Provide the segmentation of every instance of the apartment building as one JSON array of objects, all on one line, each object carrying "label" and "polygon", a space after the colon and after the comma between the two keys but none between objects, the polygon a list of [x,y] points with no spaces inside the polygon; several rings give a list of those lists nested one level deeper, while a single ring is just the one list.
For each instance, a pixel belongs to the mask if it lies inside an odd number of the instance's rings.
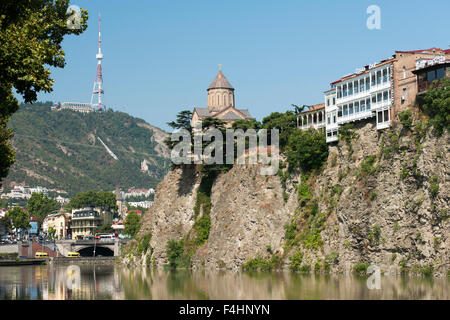
[{"label": "apartment building", "polygon": [[[416,96],[419,92],[419,82],[424,86],[425,81],[418,81],[417,76],[418,70],[431,63],[430,61],[437,61],[446,62],[450,57],[450,50],[443,50],[439,48],[431,48],[431,49],[411,51],[396,51],[392,58],[358,68],[356,72],[345,76],[331,83],[330,89],[324,92],[326,121],[326,139],[329,144],[338,140],[339,127],[347,123],[370,119],[375,123],[377,131],[388,128],[395,119],[396,114],[403,110],[416,104]],[[444,66],[434,68],[434,78],[431,72],[429,79],[440,77],[446,74],[443,70]]]}]

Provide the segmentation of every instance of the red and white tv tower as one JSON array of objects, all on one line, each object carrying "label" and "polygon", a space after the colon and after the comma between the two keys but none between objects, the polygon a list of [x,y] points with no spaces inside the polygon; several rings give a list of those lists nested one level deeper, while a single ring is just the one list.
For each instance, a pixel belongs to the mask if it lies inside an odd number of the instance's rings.
[{"label": "red and white tv tower", "polygon": [[[105,106],[102,103],[102,95],[104,94],[103,85],[102,69],[101,62],[104,56],[101,50],[101,19],[99,14],[99,49],[97,55],[96,53],[96,58],[98,62],[97,65],[96,78],[95,76],[94,87],[92,93],[91,100],[91,104],[94,108],[96,106],[98,111],[99,110],[105,110]],[[98,100],[97,104],[93,104],[94,95],[98,94]]]}]

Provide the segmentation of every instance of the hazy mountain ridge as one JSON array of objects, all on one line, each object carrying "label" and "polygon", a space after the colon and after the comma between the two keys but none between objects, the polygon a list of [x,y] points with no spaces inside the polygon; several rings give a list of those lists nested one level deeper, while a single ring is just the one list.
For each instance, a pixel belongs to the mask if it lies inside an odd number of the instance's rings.
[{"label": "hazy mountain ridge", "polygon": [[[51,111],[48,104],[23,105],[8,123],[15,133],[12,143],[16,151],[16,160],[3,184],[8,187],[11,183],[22,183],[64,189],[71,195],[82,190],[95,189],[112,190],[118,187],[123,189],[131,187],[155,187],[169,169],[168,151],[162,142],[167,134],[162,130],[149,125],[145,121],[122,112],[112,111],[84,114],[68,110]],[[141,163],[146,160],[148,172],[141,172]],[[112,152],[111,155],[99,140],[101,139]]]}]

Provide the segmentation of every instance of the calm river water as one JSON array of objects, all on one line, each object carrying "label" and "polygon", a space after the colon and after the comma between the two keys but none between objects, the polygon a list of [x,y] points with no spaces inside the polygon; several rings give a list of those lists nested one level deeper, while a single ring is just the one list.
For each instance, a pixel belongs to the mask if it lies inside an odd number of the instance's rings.
[{"label": "calm river water", "polygon": [[0,300],[17,299],[57,300],[62,299],[257,299],[446,299],[450,299],[449,286],[450,280],[446,278],[433,279],[405,277],[381,276],[381,290],[368,290],[366,283],[367,279],[363,277],[343,275],[315,275],[295,274],[288,272],[256,273],[248,273],[228,271],[171,271],[144,269],[131,269],[109,265],[83,265],[77,266],[47,265],[42,266],[0,267]]}]

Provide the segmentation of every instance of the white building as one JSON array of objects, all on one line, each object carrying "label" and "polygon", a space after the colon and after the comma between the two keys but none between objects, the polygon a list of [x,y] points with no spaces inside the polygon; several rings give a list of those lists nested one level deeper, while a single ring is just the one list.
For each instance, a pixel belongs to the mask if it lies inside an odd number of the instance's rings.
[{"label": "white building", "polygon": [[148,208],[152,206],[153,205],[153,201],[140,201],[138,202],[128,202],[129,205],[133,207],[137,207]]},{"label": "white building", "polygon": [[[366,66],[355,73],[344,77],[332,83],[330,90],[325,91],[325,110],[327,118],[326,122],[327,142],[332,142],[338,140],[337,134],[340,126],[344,124],[375,117],[377,130],[383,129],[389,127],[391,122],[391,115],[390,111],[393,104],[393,70],[392,59],[376,64]],[[336,114],[336,123],[334,120]]]}]

